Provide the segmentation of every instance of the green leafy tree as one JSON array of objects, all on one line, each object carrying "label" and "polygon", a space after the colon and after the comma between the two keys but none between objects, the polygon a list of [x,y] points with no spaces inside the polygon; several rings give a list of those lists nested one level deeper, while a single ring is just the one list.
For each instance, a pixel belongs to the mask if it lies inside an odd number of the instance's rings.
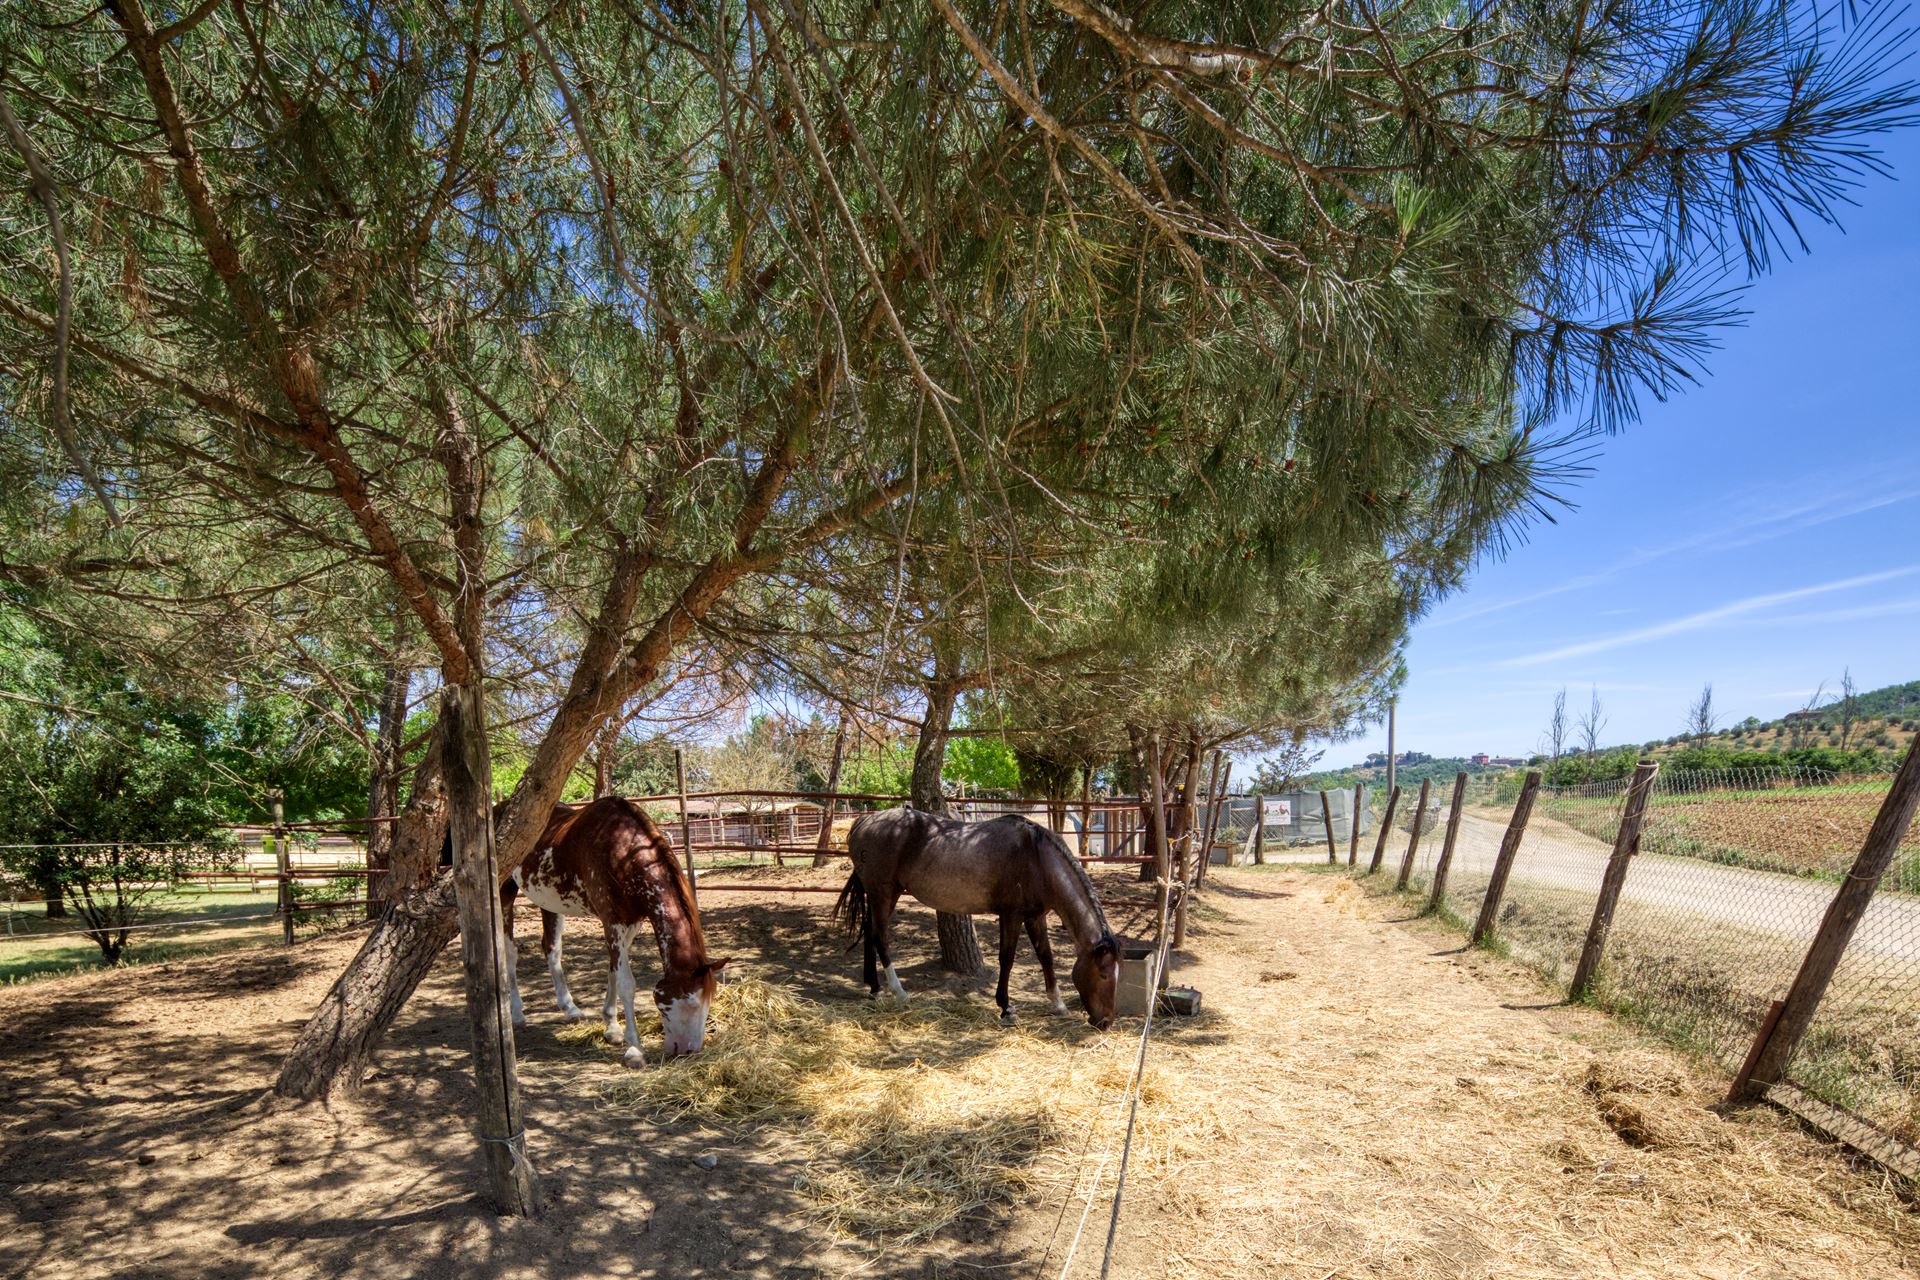
[{"label": "green leafy tree", "polygon": [[202,717],[156,701],[128,682],[108,657],[92,652],[62,653],[43,644],[35,628],[14,609],[0,604],[0,663],[4,663],[10,696],[0,703],[0,843],[22,847],[0,851],[6,870],[39,887],[52,914],[76,914],[106,962],[118,960],[155,897],[168,891],[183,875],[221,862],[229,841],[218,828],[227,814],[209,784],[205,745],[191,736]]}]

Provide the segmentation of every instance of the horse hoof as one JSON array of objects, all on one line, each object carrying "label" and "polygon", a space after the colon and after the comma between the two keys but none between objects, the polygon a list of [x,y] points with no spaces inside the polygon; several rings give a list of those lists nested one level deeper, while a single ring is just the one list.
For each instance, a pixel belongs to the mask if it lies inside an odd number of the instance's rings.
[{"label": "horse hoof", "polygon": [[1068,1016],[1070,1012],[1064,1003],[1056,1002],[1049,1007],[1049,1013],[1054,1016]]},{"label": "horse hoof", "polygon": [[609,1026],[603,1033],[604,1040],[610,1045],[619,1045],[625,1042],[624,1032],[618,1026]]},{"label": "horse hoof", "polygon": [[630,1068],[641,1068],[645,1066],[645,1059],[642,1050],[636,1046],[628,1046],[622,1056],[623,1064]]},{"label": "horse hoof", "polygon": [[576,1007],[562,1010],[564,1020],[571,1023],[586,1021],[590,1017],[586,1011]]},{"label": "horse hoof", "polygon": [[1013,1026],[1017,1024],[1017,1019],[1013,1009],[1007,1009],[1001,1013],[1000,1021],[1003,1026]]}]

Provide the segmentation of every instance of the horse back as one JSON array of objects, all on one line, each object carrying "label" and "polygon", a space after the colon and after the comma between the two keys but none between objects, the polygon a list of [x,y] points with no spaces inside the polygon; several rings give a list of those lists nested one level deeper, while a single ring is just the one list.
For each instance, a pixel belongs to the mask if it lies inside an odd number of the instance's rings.
[{"label": "horse back", "polygon": [[[634,924],[650,917],[652,905],[681,876],[668,839],[643,809],[622,797],[604,797],[579,808],[563,822],[550,823],[542,844],[522,867],[521,882],[527,894],[546,909],[588,913],[612,924]],[[550,900],[565,906],[548,906]]]},{"label": "horse back", "polygon": [[863,881],[873,888],[896,887],[936,910],[958,914],[1027,914],[1041,907],[1038,861],[1039,846],[1033,823],[1014,815],[978,823],[964,823],[902,808],[864,816],[849,834],[849,852]]}]

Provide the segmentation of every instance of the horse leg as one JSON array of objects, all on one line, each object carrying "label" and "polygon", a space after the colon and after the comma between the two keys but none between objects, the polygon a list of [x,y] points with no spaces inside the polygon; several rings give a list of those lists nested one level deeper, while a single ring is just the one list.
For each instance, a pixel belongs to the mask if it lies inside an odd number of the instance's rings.
[{"label": "horse leg", "polygon": [[604,1039],[608,1044],[621,1044],[624,1040],[624,1034],[616,1012],[620,988],[620,974],[626,969],[624,948],[617,927],[603,921],[603,936],[607,950],[608,962],[607,991],[603,1005]]},{"label": "horse leg", "polygon": [[643,1067],[645,1060],[640,1044],[634,1012],[635,984],[630,965],[630,945],[634,930],[634,926],[621,926],[617,928],[618,941],[615,974],[624,1015],[624,1042],[626,1046],[623,1055],[624,1064],[631,1067]]},{"label": "horse leg", "polygon": [[863,952],[863,976],[868,986],[871,997],[877,998],[880,992],[880,981],[878,963],[877,929],[873,902],[869,897],[863,908],[862,932]]},{"label": "horse leg", "polygon": [[1001,1022],[1006,1025],[1013,1025],[1016,1020],[1010,1003],[1009,988],[1010,973],[1016,956],[1020,930],[1019,917],[1012,913],[1003,913],[1000,917],[999,977],[996,992],[996,1001],[1001,1011]]},{"label": "horse leg", "polygon": [[1065,1015],[1068,1011],[1061,999],[1058,989],[1052,950],[1047,928],[1047,913],[1043,911],[1027,917],[1025,926],[1043,973],[1050,1014]]},{"label": "horse leg", "polygon": [[517,979],[517,947],[514,940],[514,907],[519,888],[510,877],[500,888],[501,910],[501,928],[500,951],[507,980],[511,1020],[514,1027],[524,1027],[527,1023]]},{"label": "horse leg", "polygon": [[559,913],[542,910],[542,951],[554,989],[557,1004],[564,1018],[571,1022],[583,1020],[588,1016],[573,1000],[564,975],[563,944],[565,917]]},{"label": "horse leg", "polygon": [[899,895],[899,889],[893,889],[876,899],[871,898],[875,917],[875,927],[872,932],[880,963],[884,966],[884,975],[890,993],[904,1004],[909,998],[896,973],[892,953],[892,922]]}]

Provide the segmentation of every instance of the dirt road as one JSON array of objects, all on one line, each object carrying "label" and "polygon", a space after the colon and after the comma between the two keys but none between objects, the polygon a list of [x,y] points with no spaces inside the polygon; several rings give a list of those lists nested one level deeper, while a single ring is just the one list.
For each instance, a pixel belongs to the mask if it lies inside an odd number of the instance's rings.
[{"label": "dirt road", "polygon": [[[1837,888],[1835,883],[1689,858],[1643,853],[1633,858],[1622,895],[1623,913],[1642,908],[1680,916],[1692,915],[1722,925],[1810,941]],[[1596,894],[1611,846],[1557,823],[1547,821],[1528,833],[1512,874],[1512,881]],[[1857,951],[1887,957],[1920,959],[1920,900],[1888,892],[1875,897],[1851,945]],[[1491,870],[1505,829],[1503,823],[1465,812],[1454,857],[1454,875],[1487,877]],[[1423,861],[1430,868],[1438,840],[1427,840]]]}]

